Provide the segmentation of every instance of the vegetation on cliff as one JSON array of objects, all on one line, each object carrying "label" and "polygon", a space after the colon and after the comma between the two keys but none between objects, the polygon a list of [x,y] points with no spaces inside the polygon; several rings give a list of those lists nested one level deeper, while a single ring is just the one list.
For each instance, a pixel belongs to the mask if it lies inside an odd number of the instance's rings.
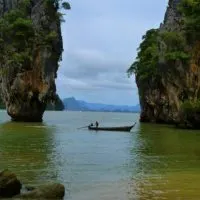
[{"label": "vegetation on cliff", "polygon": [[[51,44],[57,36],[57,34],[54,30],[46,34],[40,30],[34,28],[33,21],[30,17],[30,13],[31,1],[29,0],[24,0],[19,2],[16,8],[4,14],[4,16],[0,18],[0,66],[2,70],[5,70],[5,66],[11,65],[19,67],[26,67],[32,65],[33,57],[33,49],[38,46],[45,45],[51,47]],[[46,0],[46,5],[49,12],[54,8],[59,10],[59,1],[57,0],[54,1],[50,0]],[[66,9],[70,9],[70,6],[68,2],[63,2],[62,7]],[[57,15],[59,21],[62,14]],[[56,12],[51,12],[54,13]],[[55,17],[57,16],[52,16]]]},{"label": "vegetation on cliff", "polygon": [[0,53],[1,67],[4,67],[8,65],[16,65],[20,67],[22,63],[23,65],[27,64],[30,65],[30,64],[32,57],[31,58],[32,50],[32,46],[34,42],[34,32],[32,24],[32,21],[26,17],[27,13],[24,5],[23,3],[21,7],[20,4],[18,8],[7,13],[1,18],[0,19]]},{"label": "vegetation on cliff", "polygon": [[189,100],[187,100],[182,103],[181,107],[182,111],[186,114],[188,114],[192,112],[200,112],[200,99],[195,101]]},{"label": "vegetation on cliff", "polygon": [[200,118],[200,99],[196,99],[198,100],[186,100],[181,104],[180,111],[180,115],[182,119],[181,120],[179,124],[180,127],[184,127],[196,129],[200,129],[200,122],[199,124]]},{"label": "vegetation on cliff", "polygon": [[[182,0],[180,4],[179,5],[179,11],[181,12],[183,21],[184,27],[185,38],[187,39],[187,43],[191,46],[191,54],[192,56],[190,61],[190,65],[193,70],[196,69],[200,68],[199,58],[200,60],[199,54],[200,48],[199,50],[200,34],[200,0]],[[200,114],[200,92],[193,100],[185,99],[181,105],[181,111],[184,116],[190,124],[193,124],[193,127],[197,127],[198,123],[194,125],[194,123],[198,120],[194,119],[198,114],[199,112]]]},{"label": "vegetation on cliff", "polygon": [[179,6],[179,10],[183,17],[183,21],[185,28],[185,30],[188,41],[193,43],[200,39],[200,1],[198,0],[182,0]]},{"label": "vegetation on cliff", "polygon": [[146,35],[145,35],[142,37],[143,41],[140,45],[138,49],[138,54],[136,60],[131,66],[128,70],[128,73],[130,76],[133,72],[134,73],[138,76],[140,80],[146,80],[155,76],[156,76],[157,72],[158,56],[159,54],[157,36],[158,38],[158,30],[156,29],[152,29],[148,31],[147,31]]},{"label": "vegetation on cliff", "polygon": [[165,48],[164,58],[166,62],[174,61],[179,60],[183,62],[185,62],[189,60],[190,56],[187,47],[186,40],[183,33],[177,32],[170,32],[168,31],[160,32],[159,29],[152,29],[147,31],[145,35],[142,38],[143,40],[138,49],[138,54],[136,60],[127,71],[129,76],[133,74],[134,72],[138,79],[142,81],[147,80],[154,78],[158,75],[159,63],[159,53],[160,55],[159,48],[159,40],[160,40],[164,43],[166,50]]},{"label": "vegetation on cliff", "polygon": [[159,34],[160,38],[160,39],[165,45],[165,52],[164,57],[166,62],[174,61],[178,60],[184,62],[188,61],[190,57],[188,52],[186,40],[184,34],[181,32],[177,32],[173,31],[173,32],[168,31],[164,31]]}]

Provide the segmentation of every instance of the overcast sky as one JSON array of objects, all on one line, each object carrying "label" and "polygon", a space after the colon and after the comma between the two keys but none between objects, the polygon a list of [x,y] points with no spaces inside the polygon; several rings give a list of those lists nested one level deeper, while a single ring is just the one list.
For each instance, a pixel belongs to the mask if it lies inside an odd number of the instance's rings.
[{"label": "overcast sky", "polygon": [[57,91],[61,98],[74,96],[76,99],[99,103],[129,105],[136,105],[139,101],[137,87],[135,83],[134,77],[128,78],[126,71],[133,62],[136,56],[137,50],[142,37],[148,29],[157,28],[163,20],[168,0],[103,0],[99,1],[95,0],[69,0],[71,7],[71,11],[65,11],[65,23],[62,24],[62,31],[64,47],[63,58],[58,72],[57,85]]}]

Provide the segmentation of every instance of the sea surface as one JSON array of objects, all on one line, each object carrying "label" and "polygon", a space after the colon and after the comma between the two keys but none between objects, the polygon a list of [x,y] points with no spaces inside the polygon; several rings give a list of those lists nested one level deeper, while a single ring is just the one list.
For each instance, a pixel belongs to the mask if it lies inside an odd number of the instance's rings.
[{"label": "sea surface", "polygon": [[[17,123],[11,122],[5,111],[0,111],[0,169],[9,169],[16,173],[20,180],[26,185],[36,185],[53,182],[59,182],[64,184],[66,189],[65,199],[74,200],[147,200],[154,199],[158,200],[167,199],[173,200],[174,199],[200,199],[200,131],[182,130],[176,129],[172,126],[163,125],[141,124],[138,122],[139,114],[129,113],[108,113],[86,112],[57,112],[49,111],[44,113],[44,123]],[[130,133],[122,132],[111,132],[103,131],[101,132],[89,131],[85,128],[79,129],[77,128],[87,125],[98,120],[101,126],[121,126],[137,123]]]}]

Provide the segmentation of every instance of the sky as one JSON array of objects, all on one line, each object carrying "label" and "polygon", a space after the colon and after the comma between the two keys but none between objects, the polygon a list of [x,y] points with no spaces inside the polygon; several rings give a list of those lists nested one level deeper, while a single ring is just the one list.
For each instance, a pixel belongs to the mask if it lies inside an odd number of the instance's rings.
[{"label": "sky", "polygon": [[71,5],[71,10],[64,11],[65,15],[64,17],[65,21],[62,25],[62,31],[64,50],[61,61],[56,82],[57,88],[57,92],[62,99],[73,96],[77,99],[90,102],[111,104],[118,105],[135,105],[139,103],[138,90],[135,81],[135,77],[128,78],[126,71],[134,61],[137,54],[137,49],[145,32],[152,28],[158,28],[163,21],[168,1],[168,0],[105,0],[99,1],[95,0],[68,0]]}]

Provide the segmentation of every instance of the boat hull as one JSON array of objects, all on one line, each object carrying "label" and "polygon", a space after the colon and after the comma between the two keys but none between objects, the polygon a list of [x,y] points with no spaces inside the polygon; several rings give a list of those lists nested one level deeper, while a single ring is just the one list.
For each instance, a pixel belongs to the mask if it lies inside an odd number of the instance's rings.
[{"label": "boat hull", "polygon": [[88,126],[89,131],[90,130],[101,131],[117,131],[130,132],[130,131],[134,126],[133,124],[132,126],[128,126],[118,127],[94,127]]}]

